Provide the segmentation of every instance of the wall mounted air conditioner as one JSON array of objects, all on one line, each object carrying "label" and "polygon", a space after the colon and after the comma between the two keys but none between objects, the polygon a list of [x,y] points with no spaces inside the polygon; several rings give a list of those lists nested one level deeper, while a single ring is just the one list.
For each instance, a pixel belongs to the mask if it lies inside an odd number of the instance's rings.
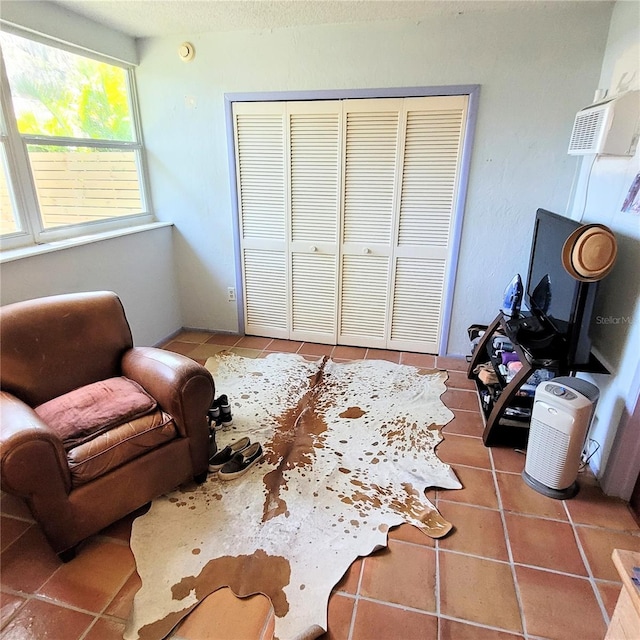
[{"label": "wall mounted air conditioner", "polygon": [[576,114],[568,150],[569,155],[583,155],[590,154],[624,156],[629,156],[635,153],[639,134],[638,130],[640,119],[640,90],[634,90],[605,99],[595,103],[583,109]]}]

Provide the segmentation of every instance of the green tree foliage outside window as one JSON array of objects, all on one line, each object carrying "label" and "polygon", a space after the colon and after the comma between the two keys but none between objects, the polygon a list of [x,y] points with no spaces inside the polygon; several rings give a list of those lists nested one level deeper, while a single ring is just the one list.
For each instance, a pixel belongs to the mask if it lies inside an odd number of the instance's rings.
[{"label": "green tree foliage outside window", "polygon": [[11,209],[11,195],[16,193],[13,180],[21,180],[27,172],[0,184],[0,234],[11,234],[26,228],[25,220],[30,216],[36,234],[65,227],[76,227],[70,235],[83,233],[88,223],[101,223],[145,213],[141,183],[140,155],[142,147],[135,135],[134,116],[130,106],[127,69],[2,31],[0,42],[17,130],[25,144],[14,153],[25,153],[29,163],[30,179],[24,179],[23,189],[37,197],[37,210]]},{"label": "green tree foliage outside window", "polygon": [[12,93],[18,128],[21,134],[46,135],[60,137],[128,141],[133,139],[129,104],[128,100],[126,70],[119,67],[76,55],[19,37],[3,33],[1,37],[2,48]]}]

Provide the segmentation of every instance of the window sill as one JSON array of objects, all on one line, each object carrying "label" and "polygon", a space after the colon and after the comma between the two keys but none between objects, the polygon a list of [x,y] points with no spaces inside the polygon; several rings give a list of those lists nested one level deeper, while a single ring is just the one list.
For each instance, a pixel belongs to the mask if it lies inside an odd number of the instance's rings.
[{"label": "window sill", "polygon": [[147,224],[94,234],[67,239],[63,240],[13,249],[0,252],[0,264],[34,256],[58,251],[102,241],[157,229],[174,225],[169,222],[156,222]]}]

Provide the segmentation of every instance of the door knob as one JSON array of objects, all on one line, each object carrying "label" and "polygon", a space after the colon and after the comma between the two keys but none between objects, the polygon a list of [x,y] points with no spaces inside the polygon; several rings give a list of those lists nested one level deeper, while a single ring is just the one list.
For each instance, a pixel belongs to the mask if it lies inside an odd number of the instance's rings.
[{"label": "door knob", "polygon": [[371,253],[371,249],[369,248],[364,248],[363,250],[363,254],[369,254]]},{"label": "door knob", "polygon": [[310,245],[310,251],[313,252],[317,252],[317,250],[318,250],[316,246],[312,245],[311,247]]}]

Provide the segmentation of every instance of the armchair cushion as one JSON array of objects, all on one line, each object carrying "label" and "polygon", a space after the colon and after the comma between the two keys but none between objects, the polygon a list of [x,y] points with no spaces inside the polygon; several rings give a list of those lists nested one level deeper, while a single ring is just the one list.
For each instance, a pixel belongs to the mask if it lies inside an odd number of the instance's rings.
[{"label": "armchair cushion", "polygon": [[57,433],[63,442],[64,447],[67,451],[90,440],[114,427],[137,419],[156,409],[158,403],[141,386],[125,377],[114,377],[83,386],[42,404],[34,409],[39,417]]},{"label": "armchair cushion", "polygon": [[115,427],[69,450],[67,456],[73,486],[77,487],[101,476],[134,459],[176,438],[177,434],[176,426],[171,416],[158,409],[152,412]]}]

